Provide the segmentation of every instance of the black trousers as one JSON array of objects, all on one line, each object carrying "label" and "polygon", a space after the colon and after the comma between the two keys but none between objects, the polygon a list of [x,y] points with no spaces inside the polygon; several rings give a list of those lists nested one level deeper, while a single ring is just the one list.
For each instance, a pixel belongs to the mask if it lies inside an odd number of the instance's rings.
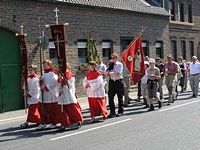
[{"label": "black trousers", "polygon": [[111,80],[109,80],[109,89],[108,94],[109,100],[110,114],[115,114],[115,108],[114,97],[117,93],[118,101],[118,113],[122,113],[124,112],[123,103],[124,87],[123,80],[121,79],[119,80],[115,80],[117,81]]},{"label": "black trousers", "polygon": [[139,99],[142,95],[141,94],[141,79],[138,83],[138,92],[137,95]]}]

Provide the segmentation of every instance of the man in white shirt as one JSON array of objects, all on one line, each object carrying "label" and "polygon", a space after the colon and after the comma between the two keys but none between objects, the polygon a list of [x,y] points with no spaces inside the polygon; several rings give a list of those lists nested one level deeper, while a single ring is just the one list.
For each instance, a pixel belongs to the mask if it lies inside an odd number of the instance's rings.
[{"label": "man in white shirt", "polygon": [[191,89],[193,93],[192,97],[195,98],[198,96],[199,86],[200,69],[200,64],[198,61],[197,63],[197,58],[198,57],[194,56],[192,57],[192,61],[189,65],[190,79],[190,83]]},{"label": "man in white shirt", "polygon": [[[115,116],[120,116],[123,115],[124,111],[123,104],[124,86],[123,79],[123,65],[122,63],[118,61],[118,54],[114,53],[112,55],[112,62],[114,63],[113,67],[108,73],[110,77],[109,84],[109,89],[108,93],[109,99],[110,115],[109,113],[108,118],[111,118]],[[116,115],[115,110],[114,97],[117,93],[118,101],[118,114]]]}]

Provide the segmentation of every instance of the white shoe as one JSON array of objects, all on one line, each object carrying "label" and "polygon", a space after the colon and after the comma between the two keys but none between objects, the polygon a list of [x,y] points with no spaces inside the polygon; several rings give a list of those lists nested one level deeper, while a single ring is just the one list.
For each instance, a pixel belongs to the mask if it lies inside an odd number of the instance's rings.
[{"label": "white shoe", "polygon": [[50,124],[47,126],[47,129],[53,129],[57,127],[56,125]]},{"label": "white shoe", "polygon": [[35,129],[37,130],[41,130],[46,128],[46,125],[42,124],[41,124]]}]

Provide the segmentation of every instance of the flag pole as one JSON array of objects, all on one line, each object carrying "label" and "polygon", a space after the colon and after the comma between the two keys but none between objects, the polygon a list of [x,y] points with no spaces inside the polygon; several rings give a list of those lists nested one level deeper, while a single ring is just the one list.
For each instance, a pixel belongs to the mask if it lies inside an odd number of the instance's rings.
[{"label": "flag pole", "polygon": [[132,41],[125,49],[121,55],[123,55],[123,53],[125,53],[128,48],[141,36],[142,36],[143,33],[146,29],[146,27],[142,29],[138,34]]}]

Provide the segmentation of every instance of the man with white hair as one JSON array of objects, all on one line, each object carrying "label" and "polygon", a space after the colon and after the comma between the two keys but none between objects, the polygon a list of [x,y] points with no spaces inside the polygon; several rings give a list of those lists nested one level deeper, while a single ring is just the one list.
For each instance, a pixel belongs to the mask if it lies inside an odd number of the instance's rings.
[{"label": "man with white hair", "polygon": [[147,85],[149,99],[150,107],[151,108],[147,111],[153,111],[154,109],[153,101],[156,100],[158,103],[158,108],[160,109],[162,106],[162,104],[157,94],[158,86],[158,79],[160,79],[161,75],[160,77],[160,72],[159,68],[155,67],[155,59],[151,59],[153,58],[149,59],[149,68],[147,70],[147,78],[148,76]]},{"label": "man with white hair", "polygon": [[198,61],[197,63],[197,58],[198,57],[194,56],[192,57],[192,61],[189,65],[190,79],[190,83],[191,89],[193,93],[192,97],[195,98],[198,96],[199,86],[200,69],[200,64]]}]

